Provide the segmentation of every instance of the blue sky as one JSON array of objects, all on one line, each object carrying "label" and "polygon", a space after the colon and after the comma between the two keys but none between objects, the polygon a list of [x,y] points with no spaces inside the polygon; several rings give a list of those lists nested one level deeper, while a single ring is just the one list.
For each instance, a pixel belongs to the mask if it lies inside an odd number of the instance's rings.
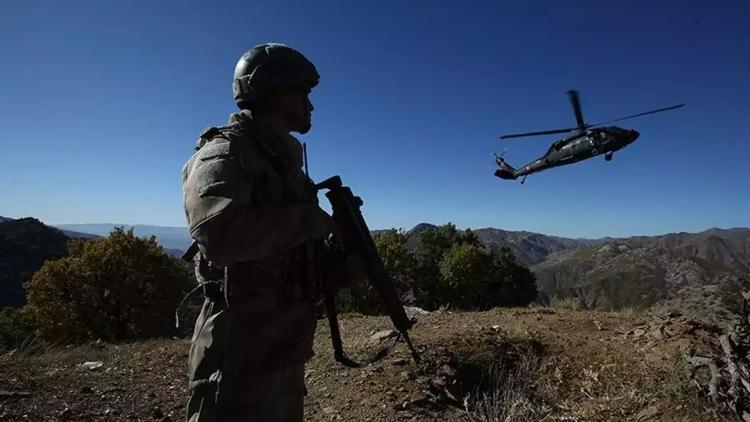
[{"label": "blue sky", "polygon": [[[0,7],[0,215],[11,217],[35,216],[48,223],[112,222],[184,226],[179,173],[202,128],[223,123],[235,108],[231,95],[231,75],[237,58],[252,45],[269,41],[283,42],[304,52],[316,65],[323,78],[311,97],[315,107],[312,132],[299,138],[308,143],[311,174],[317,181],[337,173],[365,200],[364,212],[371,228],[410,227],[419,222],[454,223],[461,227],[495,227],[574,237],[622,236],[750,225],[750,185],[748,181],[750,92],[750,3],[744,1],[544,1],[514,2],[348,1],[207,2],[129,1],[118,2],[5,0]],[[500,134],[574,126],[574,117],[564,93],[571,88],[580,89],[585,120],[595,122],[683,102],[686,108],[621,123],[642,133],[639,140],[606,163],[602,157],[531,176],[524,185],[493,177],[492,153],[507,148],[506,160],[520,166],[544,153],[554,136],[500,142]]]}]

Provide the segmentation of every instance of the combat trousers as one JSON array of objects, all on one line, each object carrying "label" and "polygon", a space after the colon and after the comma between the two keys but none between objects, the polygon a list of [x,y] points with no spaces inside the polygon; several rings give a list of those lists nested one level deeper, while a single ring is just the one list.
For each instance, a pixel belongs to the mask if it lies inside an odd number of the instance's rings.
[{"label": "combat trousers", "polygon": [[[230,312],[222,302],[206,299],[196,323],[189,359],[189,371],[191,395],[188,405],[187,418],[188,422],[299,422],[303,421],[304,377],[304,362],[310,355],[315,322],[311,303],[306,301],[283,304],[285,306],[264,305],[241,303],[233,304]],[[288,334],[296,329],[297,334]]]}]

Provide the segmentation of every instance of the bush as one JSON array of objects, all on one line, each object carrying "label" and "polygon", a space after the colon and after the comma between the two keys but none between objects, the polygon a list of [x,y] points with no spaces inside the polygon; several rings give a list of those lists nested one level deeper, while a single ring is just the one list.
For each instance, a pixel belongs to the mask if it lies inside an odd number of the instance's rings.
[{"label": "bush", "polygon": [[483,308],[485,297],[493,275],[491,257],[485,247],[467,243],[456,243],[444,255],[440,263],[441,284],[439,290],[441,294],[441,302],[448,303],[463,309],[470,309],[478,307]]},{"label": "bush", "polygon": [[174,334],[173,317],[175,309],[192,278],[191,269],[179,260],[166,254],[153,237],[141,238],[134,236],[133,231],[116,227],[107,238],[88,240],[74,240],[69,244],[70,256],[58,260],[46,262],[39,271],[35,273],[27,287],[29,297],[26,311],[45,339],[56,342],[79,342],[96,339],[118,341]]},{"label": "bush", "polygon": [[444,255],[440,265],[440,271],[442,276],[441,303],[449,303],[463,309],[475,309],[484,310],[498,306],[525,306],[532,302],[537,294],[535,278],[528,268],[518,264],[512,251],[507,246],[490,251],[485,247],[470,243],[457,243]]},{"label": "bush", "polygon": [[494,294],[494,298],[488,298],[492,304],[491,306],[525,306],[533,302],[536,298],[538,293],[536,285],[536,279],[533,273],[526,267],[518,263],[514,254],[509,247],[503,246],[492,251],[492,268],[493,274],[490,280],[490,295]]},{"label": "bush", "polygon": [[[469,229],[460,233],[452,223],[437,228],[425,230],[417,236],[416,247],[413,251],[409,249],[407,233],[395,229],[385,230],[372,238],[397,291],[405,304],[414,304],[425,309],[435,309],[444,304],[450,304],[462,309],[487,309],[497,306],[525,306],[533,301],[537,294],[535,277],[528,269],[517,262],[513,253],[508,247],[502,247],[491,251],[481,243],[477,235]],[[363,283],[341,292],[337,296],[340,311],[359,312],[365,314],[382,314],[380,299],[370,283]]]},{"label": "bush", "polygon": [[24,315],[20,309],[4,307],[0,309],[0,354],[17,347],[35,336],[35,328],[29,319]]},{"label": "bush", "polygon": [[416,274],[414,282],[415,292],[418,306],[429,309],[435,309],[445,303],[446,291],[442,288],[444,284],[440,270],[440,263],[444,256],[459,239],[458,233],[454,225],[449,223],[434,229],[428,229],[420,233],[417,237],[416,245],[414,253],[416,262]]},{"label": "bush", "polygon": [[[407,303],[413,301],[412,281],[416,263],[413,253],[409,249],[407,243],[408,237],[402,230],[390,229],[373,236],[373,240],[387,272],[402,302]],[[338,297],[339,309],[345,312],[355,311],[365,314],[379,314],[383,312],[379,297],[373,285],[368,282],[351,286],[349,292],[340,292]]]}]

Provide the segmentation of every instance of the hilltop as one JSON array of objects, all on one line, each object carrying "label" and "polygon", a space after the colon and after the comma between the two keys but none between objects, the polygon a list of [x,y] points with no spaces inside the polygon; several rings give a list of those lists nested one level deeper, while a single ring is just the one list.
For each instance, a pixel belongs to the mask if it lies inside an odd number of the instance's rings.
[{"label": "hilltop", "polygon": [[21,307],[25,302],[25,292],[22,286],[43,264],[47,260],[55,260],[68,254],[67,243],[69,238],[59,230],[47,226],[33,218],[23,218],[18,220],[8,219],[0,223],[0,306]]},{"label": "hilltop", "polygon": [[[713,328],[677,315],[610,313],[543,308],[516,308],[474,313],[438,312],[420,316],[411,334],[423,360],[415,364],[402,342],[384,359],[362,369],[345,368],[333,362],[327,323],[320,321],[315,340],[316,355],[306,368],[306,384],[309,391],[305,409],[307,421],[384,421],[471,421],[470,415],[492,417],[509,416],[513,421],[570,420],[706,421],[716,419],[701,392],[689,378],[689,369],[682,363],[681,354],[689,350],[705,352],[713,340]],[[96,343],[75,348],[51,349],[37,356],[19,352],[0,356],[0,372],[7,381],[4,394],[15,398],[0,402],[0,418],[7,420],[181,420],[187,396],[185,371],[189,342],[185,338],[114,345]],[[346,350],[358,360],[393,342],[387,331],[389,323],[385,318],[344,315],[341,324]],[[82,365],[91,361],[91,370]]]}]

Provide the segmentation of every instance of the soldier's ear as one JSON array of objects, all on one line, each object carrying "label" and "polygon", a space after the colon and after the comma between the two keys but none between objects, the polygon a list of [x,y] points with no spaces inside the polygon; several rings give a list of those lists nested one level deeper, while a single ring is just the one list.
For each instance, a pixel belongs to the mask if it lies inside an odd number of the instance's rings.
[{"label": "soldier's ear", "polygon": [[270,91],[267,95],[268,104],[273,108],[277,108],[282,107],[286,102],[288,97],[288,93],[283,92],[286,90],[279,88],[275,88]]}]

